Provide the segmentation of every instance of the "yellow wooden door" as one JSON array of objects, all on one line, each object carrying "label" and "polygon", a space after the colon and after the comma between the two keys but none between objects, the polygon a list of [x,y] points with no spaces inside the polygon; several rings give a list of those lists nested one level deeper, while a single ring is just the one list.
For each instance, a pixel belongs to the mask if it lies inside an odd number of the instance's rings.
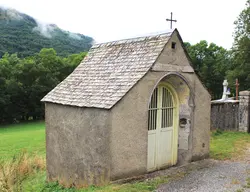
[{"label": "yellow wooden door", "polygon": [[177,160],[178,130],[178,103],[177,96],[173,89],[170,85],[166,84],[160,84],[154,91],[152,95],[151,100],[149,107],[148,124],[148,160],[147,167],[148,171],[150,171],[158,169],[176,164]]}]

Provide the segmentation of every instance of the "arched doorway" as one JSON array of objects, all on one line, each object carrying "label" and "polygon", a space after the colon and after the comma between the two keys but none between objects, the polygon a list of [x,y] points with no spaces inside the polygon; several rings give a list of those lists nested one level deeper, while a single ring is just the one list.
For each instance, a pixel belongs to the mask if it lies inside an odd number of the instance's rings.
[{"label": "arched doorway", "polygon": [[177,94],[174,89],[170,84],[164,82],[159,84],[155,89],[151,97],[151,100],[149,105],[148,118],[148,153],[147,170],[151,171],[173,165],[177,163],[178,138],[178,124],[179,120],[178,113],[179,103]]}]

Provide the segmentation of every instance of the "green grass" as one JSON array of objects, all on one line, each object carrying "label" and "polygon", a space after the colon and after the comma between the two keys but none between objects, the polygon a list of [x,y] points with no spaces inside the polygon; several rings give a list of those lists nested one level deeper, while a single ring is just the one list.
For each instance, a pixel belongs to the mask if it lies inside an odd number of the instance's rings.
[{"label": "green grass", "polygon": [[0,160],[8,160],[12,158],[13,156],[18,154],[22,151],[27,151],[27,153],[32,154],[36,154],[41,156],[45,156],[45,126],[44,122],[34,122],[32,123],[20,124],[5,126],[1,126],[0,129]]},{"label": "green grass", "polygon": [[214,159],[222,160],[233,159],[241,158],[247,148],[250,144],[250,134],[241,132],[226,132],[216,131],[211,133],[210,152],[210,157]]},{"label": "green grass", "polygon": [[[157,177],[153,179],[147,181],[130,183],[122,184],[111,184],[106,186],[100,187],[91,186],[87,188],[83,189],[69,188],[64,188],[57,183],[56,182],[52,183],[46,183],[45,181],[46,177],[45,172],[40,172],[34,177],[27,179],[23,185],[23,190],[29,192],[38,191],[51,192],[49,191],[66,192],[139,192],[137,191],[144,192],[149,192],[154,190],[161,184],[169,182],[171,178],[167,177]],[[180,175],[177,174],[178,178],[179,176],[182,177]]]},{"label": "green grass", "polygon": [[246,180],[246,184],[245,188],[250,188],[250,178],[249,176]]}]

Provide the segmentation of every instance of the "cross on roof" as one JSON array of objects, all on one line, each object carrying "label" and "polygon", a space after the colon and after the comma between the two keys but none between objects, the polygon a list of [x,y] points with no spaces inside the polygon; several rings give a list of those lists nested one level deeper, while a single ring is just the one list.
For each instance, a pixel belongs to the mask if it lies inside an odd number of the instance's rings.
[{"label": "cross on roof", "polygon": [[166,21],[170,21],[170,29],[172,29],[172,22],[177,22],[177,20],[173,20],[172,15],[173,17],[173,13],[171,11],[171,18],[170,19],[166,19]]}]

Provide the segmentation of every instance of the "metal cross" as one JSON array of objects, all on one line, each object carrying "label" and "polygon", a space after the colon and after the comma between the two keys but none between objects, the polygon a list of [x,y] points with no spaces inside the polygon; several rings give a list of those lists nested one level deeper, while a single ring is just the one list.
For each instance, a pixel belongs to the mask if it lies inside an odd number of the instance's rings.
[{"label": "metal cross", "polygon": [[171,11],[171,18],[170,19],[166,19],[166,21],[170,21],[170,29],[172,29],[172,22],[177,22],[177,20],[173,20],[172,18],[173,14]]},{"label": "metal cross", "polygon": [[238,100],[239,86],[238,78],[237,77],[235,85],[236,87],[236,100]]}]

